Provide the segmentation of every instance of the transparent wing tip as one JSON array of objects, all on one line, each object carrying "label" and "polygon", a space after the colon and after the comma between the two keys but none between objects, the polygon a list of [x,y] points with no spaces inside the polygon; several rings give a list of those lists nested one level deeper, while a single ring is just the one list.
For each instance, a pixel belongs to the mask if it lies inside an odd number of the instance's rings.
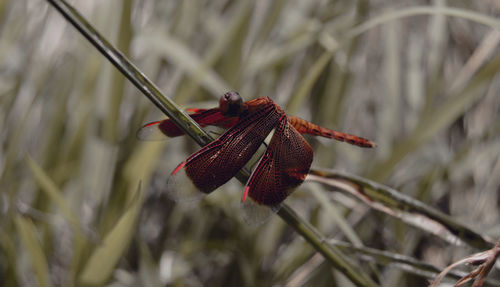
[{"label": "transparent wing tip", "polygon": [[167,180],[166,193],[169,198],[174,201],[180,203],[195,203],[201,200],[204,194],[205,193],[200,192],[196,186],[192,182],[187,175],[184,168],[185,162],[183,162],[175,169]]},{"label": "transparent wing tip", "polygon": [[264,223],[271,218],[271,216],[278,212],[282,205],[268,206],[259,204],[251,198],[249,197],[241,202],[242,214],[243,220],[250,226],[258,226]]},{"label": "transparent wing tip", "polygon": [[136,138],[143,141],[157,141],[166,140],[167,136],[160,131],[159,125],[162,121],[158,121],[156,122],[148,123],[139,129],[136,134]]}]

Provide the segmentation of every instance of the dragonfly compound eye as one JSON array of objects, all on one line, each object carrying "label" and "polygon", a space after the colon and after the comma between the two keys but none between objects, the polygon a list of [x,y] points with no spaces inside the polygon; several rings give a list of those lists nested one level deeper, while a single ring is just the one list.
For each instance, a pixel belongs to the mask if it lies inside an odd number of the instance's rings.
[{"label": "dragonfly compound eye", "polygon": [[232,117],[237,116],[241,113],[243,104],[241,96],[236,92],[226,92],[221,98],[219,104],[220,109],[223,115]]}]

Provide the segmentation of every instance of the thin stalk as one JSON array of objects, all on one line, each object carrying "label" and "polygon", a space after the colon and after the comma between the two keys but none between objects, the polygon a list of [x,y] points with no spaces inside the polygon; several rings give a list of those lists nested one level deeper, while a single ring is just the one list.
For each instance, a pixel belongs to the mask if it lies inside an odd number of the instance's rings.
[{"label": "thin stalk", "polygon": [[[164,96],[154,84],[127,59],[121,52],[116,49],[93,28],[88,21],[71,6],[63,0],[46,0],[52,5],[79,31],[120,71],[146,96],[164,113],[168,116],[181,128],[199,144],[203,146],[212,141],[211,137],[172,101]],[[345,256],[335,247],[326,243],[323,236],[312,226],[307,222],[301,218],[287,205],[284,203],[278,215],[297,231],[301,235],[336,268],[345,274],[352,282],[358,286],[377,286],[363,271],[349,263]],[[237,178],[244,183],[249,175],[241,172]]]},{"label": "thin stalk", "polygon": [[183,111],[170,99],[166,97],[160,92],[158,87],[128,60],[126,56],[114,47],[80,14],[71,6],[63,0],[46,0],[51,4],[96,48],[135,86],[165,114],[172,119],[172,121],[180,127],[200,145],[205,145],[214,140],[206,133]]},{"label": "thin stalk", "polygon": [[[367,247],[356,247],[349,243],[340,241],[330,240],[328,242],[346,253],[353,254],[367,261],[374,261],[378,264],[383,265],[392,265],[407,272],[420,276],[431,278],[439,275],[442,271],[442,269],[430,264],[406,255]],[[445,276],[458,280],[467,275],[467,272],[463,271],[452,270]],[[493,286],[500,286],[500,282],[493,279],[487,279],[486,282]]]},{"label": "thin stalk", "polygon": [[334,178],[343,179],[361,186],[365,188],[365,193],[372,201],[382,202],[388,206],[410,212],[414,212],[425,216],[440,223],[450,232],[471,246],[480,249],[488,249],[493,247],[494,243],[479,233],[453,219],[452,217],[422,202],[400,192],[390,187],[362,177],[344,172],[332,170],[311,170],[310,174],[325,178]]}]

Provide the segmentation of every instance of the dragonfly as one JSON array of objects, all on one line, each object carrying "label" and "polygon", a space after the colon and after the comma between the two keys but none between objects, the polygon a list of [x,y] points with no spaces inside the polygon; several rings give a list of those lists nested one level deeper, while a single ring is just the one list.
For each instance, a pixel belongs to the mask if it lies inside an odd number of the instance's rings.
[{"label": "dragonfly", "polygon": [[[217,139],[203,147],[177,166],[171,174],[168,181],[175,181],[176,177],[187,176],[200,194],[209,194],[233,178],[247,163],[257,151],[271,132],[274,132],[265,152],[256,165],[246,184],[241,201],[245,202],[249,198],[258,205],[273,207],[277,207],[302,183],[309,172],[313,157],[313,149],[301,134],[306,134],[333,139],[344,142],[364,148],[370,148],[375,147],[375,143],[367,139],[354,135],[328,129],[294,116],[287,115],[270,97],[261,97],[245,102],[237,92],[227,92],[220,98],[218,107],[210,109],[187,109],[191,116],[201,127],[216,126],[228,130]],[[184,131],[169,119],[147,123],[137,133],[138,138],[146,140],[151,139],[158,139],[158,135],[165,138],[184,135]],[[169,189],[180,189],[179,185]]]}]

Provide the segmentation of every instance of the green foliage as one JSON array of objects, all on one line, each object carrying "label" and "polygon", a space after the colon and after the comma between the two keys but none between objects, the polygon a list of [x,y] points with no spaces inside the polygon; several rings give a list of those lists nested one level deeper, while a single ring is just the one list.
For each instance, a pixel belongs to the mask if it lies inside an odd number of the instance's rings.
[{"label": "green foliage", "polygon": [[[188,136],[163,143],[137,141],[134,133],[146,122],[164,118],[152,104],[45,1],[0,0],[0,129],[2,133],[0,151],[0,277],[4,286],[161,286],[240,286],[301,285],[325,286],[350,284],[296,231],[307,233],[309,224],[319,231],[314,246],[332,254],[343,253],[355,267],[384,286],[421,286],[442,267],[472,252],[468,249],[442,239],[428,219],[413,225],[390,212],[412,212],[398,197],[378,199],[390,208],[385,213],[343,191],[305,182],[288,200],[290,212],[308,220],[293,227],[275,216],[262,226],[250,227],[243,222],[238,204],[243,188],[235,179],[195,205],[173,203],[162,195],[166,179],[177,164],[198,148]],[[311,120],[321,125],[370,138],[379,144],[375,150],[364,150],[331,141],[308,138],[315,150],[314,168],[345,170],[391,187],[421,202],[425,211],[432,207],[450,215],[449,225],[459,222],[487,238],[500,238],[498,191],[500,184],[500,105],[498,73],[500,69],[498,5],[493,1],[414,1],[413,5],[383,1],[76,1],[75,8],[169,97],[184,107],[215,107],[219,96],[229,89],[238,91],[246,99],[269,95],[289,113]],[[376,186],[354,176],[350,180],[368,189],[366,195],[377,202]],[[493,285],[499,274],[493,272],[489,280]],[[371,257],[373,264],[363,264]]]},{"label": "green foliage", "polygon": [[84,285],[91,285],[100,286],[106,283],[111,276],[118,262],[126,250],[133,235],[136,228],[136,224],[139,213],[141,207],[142,199],[139,188],[136,194],[132,199],[131,204],[114,226],[105,237],[99,245],[94,250],[84,267],[79,281]]}]

